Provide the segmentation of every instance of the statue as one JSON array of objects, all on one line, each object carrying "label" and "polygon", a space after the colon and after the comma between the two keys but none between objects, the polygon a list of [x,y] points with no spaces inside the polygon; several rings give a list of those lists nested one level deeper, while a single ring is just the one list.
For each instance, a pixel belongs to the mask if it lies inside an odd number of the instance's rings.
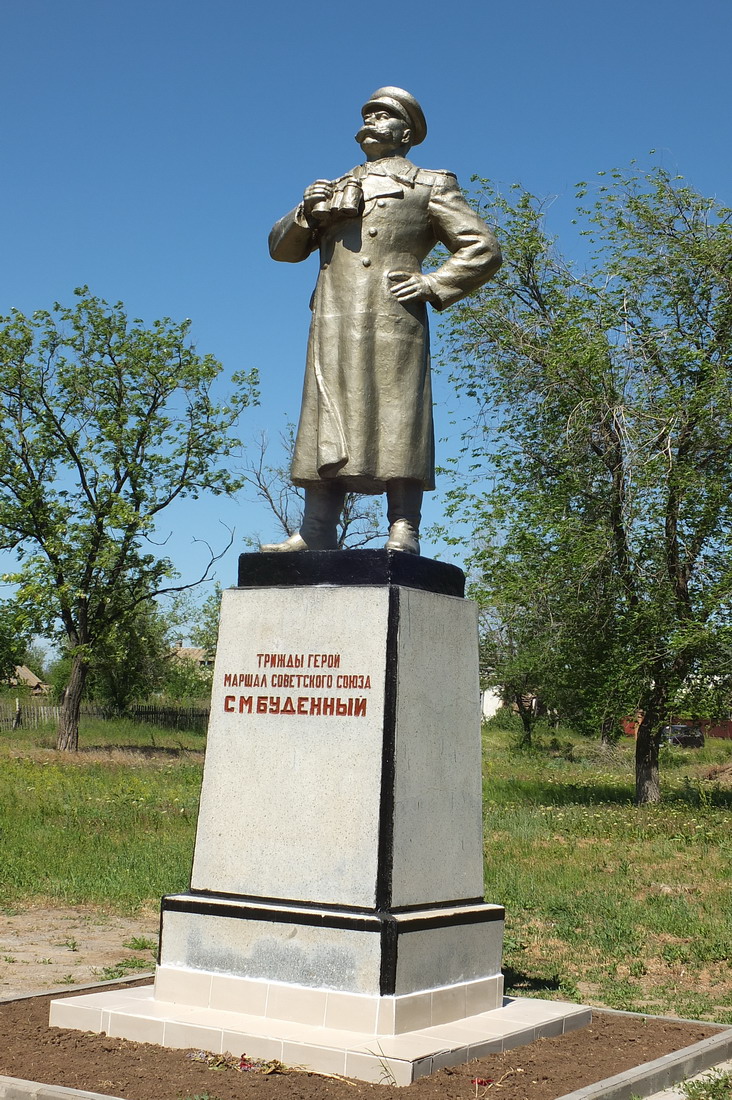
[{"label": "statue", "polygon": [[[305,489],[304,517],[299,531],[281,543],[261,546],[263,551],[336,550],[337,527],[346,491],[387,495],[389,531],[387,549],[419,554],[419,529],[423,491],[434,489],[434,452],[427,302],[440,311],[485,283],[501,264],[501,253],[493,233],[463,197],[453,173],[420,169],[405,158],[411,147],[422,142],[428,129],[419,102],[401,88],[379,88],[362,108],[363,125],[355,136],[367,160],[335,181],[317,180],[305,190],[301,204],[275,224],[268,239],[271,256],[277,261],[300,262],[319,248],[320,270],[311,303],[312,314],[301,412],[291,472],[293,483]],[[421,264],[439,241],[452,253],[436,271],[423,275]]]}]

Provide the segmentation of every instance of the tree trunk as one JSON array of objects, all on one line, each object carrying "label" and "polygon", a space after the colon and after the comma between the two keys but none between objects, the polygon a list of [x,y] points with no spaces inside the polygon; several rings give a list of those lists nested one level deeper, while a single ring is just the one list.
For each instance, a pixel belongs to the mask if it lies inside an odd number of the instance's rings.
[{"label": "tree trunk", "polygon": [[617,739],[617,726],[614,717],[603,717],[601,724],[601,744],[605,746],[611,746]]},{"label": "tree trunk", "polygon": [[73,656],[70,678],[64,693],[58,730],[56,748],[60,751],[78,751],[78,741],[80,708],[85,684],[89,668],[88,662],[81,656],[77,654]]},{"label": "tree trunk", "polygon": [[522,748],[531,746],[532,742],[532,730],[535,718],[532,702],[527,705],[524,697],[520,695],[516,695],[515,700],[523,728],[520,744]]},{"label": "tree trunk", "polygon": [[644,715],[638,727],[636,738],[636,788],[635,801],[636,805],[642,805],[650,803],[660,802],[659,758],[659,746],[658,735],[653,731],[656,724],[654,712],[647,711]]}]

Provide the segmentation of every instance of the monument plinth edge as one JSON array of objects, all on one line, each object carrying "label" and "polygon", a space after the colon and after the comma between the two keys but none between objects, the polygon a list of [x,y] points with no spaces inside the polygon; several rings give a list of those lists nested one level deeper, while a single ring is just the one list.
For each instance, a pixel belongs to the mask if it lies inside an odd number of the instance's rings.
[{"label": "monument plinth edge", "polygon": [[238,587],[249,588],[329,585],[382,587],[393,585],[462,598],[465,592],[465,577],[461,569],[452,564],[404,552],[388,550],[363,549],[359,550],[245,553],[239,556]]}]

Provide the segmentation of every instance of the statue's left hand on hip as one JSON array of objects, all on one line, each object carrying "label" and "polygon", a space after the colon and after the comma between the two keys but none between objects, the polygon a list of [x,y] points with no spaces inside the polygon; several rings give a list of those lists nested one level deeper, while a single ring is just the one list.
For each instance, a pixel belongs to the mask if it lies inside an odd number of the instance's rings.
[{"label": "statue's left hand on hip", "polygon": [[400,271],[391,271],[387,276],[391,284],[390,291],[400,302],[423,301],[429,301],[433,299],[434,295],[427,277],[419,273]]}]

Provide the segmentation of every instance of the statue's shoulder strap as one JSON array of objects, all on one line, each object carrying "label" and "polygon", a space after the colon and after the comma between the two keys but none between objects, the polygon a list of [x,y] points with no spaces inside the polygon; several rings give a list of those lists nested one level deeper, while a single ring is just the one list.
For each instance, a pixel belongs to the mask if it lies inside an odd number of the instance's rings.
[{"label": "statue's shoulder strap", "polygon": [[427,186],[442,185],[448,185],[457,186],[457,178],[455,174],[446,170],[429,170],[420,168],[417,173],[416,182]]},{"label": "statue's shoulder strap", "polygon": [[333,181],[334,185],[345,183],[347,181],[354,178],[358,179],[362,179],[366,173],[364,165],[357,165],[349,171],[345,173],[337,179]]}]

